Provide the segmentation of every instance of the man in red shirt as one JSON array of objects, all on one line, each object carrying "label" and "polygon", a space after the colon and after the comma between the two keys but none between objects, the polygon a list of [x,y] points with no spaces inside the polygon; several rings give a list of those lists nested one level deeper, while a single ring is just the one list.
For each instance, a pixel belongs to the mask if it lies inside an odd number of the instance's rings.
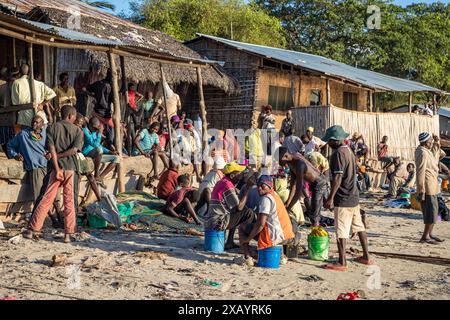
[{"label": "man in red shirt", "polygon": [[176,163],[172,160],[170,160],[169,169],[162,173],[157,186],[157,194],[158,198],[166,200],[174,191],[178,185],[177,180],[179,175],[178,173],[179,167],[179,163]]}]

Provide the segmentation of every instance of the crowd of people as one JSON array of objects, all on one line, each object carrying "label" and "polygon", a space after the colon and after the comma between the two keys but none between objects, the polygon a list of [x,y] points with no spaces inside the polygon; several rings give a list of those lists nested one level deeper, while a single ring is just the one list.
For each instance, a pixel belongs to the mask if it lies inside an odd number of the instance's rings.
[{"label": "crowd of people", "polygon": [[[29,66],[22,65],[20,70],[1,68],[0,106],[32,105],[1,120],[0,141],[8,156],[24,163],[33,192],[34,208],[25,237],[32,238],[41,232],[45,218],[49,215],[56,227],[64,223],[65,242],[69,242],[76,229],[76,216],[78,212],[78,194],[80,175],[85,174],[99,199],[98,186],[104,187],[104,178],[120,163],[120,154],[131,156],[143,155],[152,159],[151,179],[159,179],[155,195],[165,201],[164,214],[188,222],[204,225],[205,229],[228,231],[225,249],[241,247],[243,254],[242,264],[254,265],[249,244],[254,238],[258,243],[258,249],[298,243],[300,225],[307,223],[313,226],[335,226],[338,240],[339,259],[337,263],[325,266],[330,270],[343,271],[347,269],[346,243],[350,236],[358,234],[364,254],[355,261],[368,265],[372,263],[369,254],[364,211],[359,206],[360,193],[371,189],[371,181],[368,174],[369,149],[362,135],[356,132],[351,136],[339,125],[328,128],[324,137],[317,137],[312,126],[299,136],[291,110],[287,112],[279,133],[275,128],[275,119],[271,105],[263,106],[251,133],[245,140],[242,149],[234,135],[221,131],[207,141],[208,146],[219,143],[222,148],[213,148],[208,155],[212,160],[210,171],[202,156],[201,119],[197,113],[190,120],[182,109],[180,97],[166,84],[160,85],[155,95],[150,91],[144,94],[139,93],[133,83],[128,84],[125,115],[120,128],[121,137],[115,137],[112,103],[111,76],[109,71],[105,78],[82,89],[82,93],[94,99],[93,111],[88,114],[77,111],[77,93],[69,83],[68,73],[61,73],[57,88],[51,89],[38,79],[29,79]],[[440,150],[438,137],[424,133],[419,136],[420,145],[416,152],[416,163],[406,164],[390,154],[386,135],[377,146],[378,159],[388,173],[389,197],[396,197],[402,188],[410,188],[417,184],[417,192],[422,203],[426,227],[421,241],[429,243],[442,241],[431,233],[437,216],[436,208]],[[193,176],[179,174],[181,165],[192,165]],[[93,174],[84,169],[85,158],[92,158],[94,165]],[[56,200],[60,187],[63,195],[64,218]],[[322,216],[323,209],[334,211],[334,219]],[[123,139],[124,150],[116,150],[116,138]],[[328,147],[333,151],[329,160],[325,157]],[[239,246],[233,241],[238,230]],[[158,173],[159,161],[163,164],[164,170]],[[194,178],[200,187],[194,188]],[[34,95],[30,89],[30,84],[34,86]],[[189,157],[179,157],[185,153]]]}]

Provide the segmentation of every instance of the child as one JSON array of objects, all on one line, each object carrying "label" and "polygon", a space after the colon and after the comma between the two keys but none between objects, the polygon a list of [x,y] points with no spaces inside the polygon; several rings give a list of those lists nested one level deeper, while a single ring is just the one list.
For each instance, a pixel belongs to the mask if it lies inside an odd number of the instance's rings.
[{"label": "child", "polygon": [[199,195],[198,191],[190,188],[190,183],[188,175],[183,175],[178,178],[178,184],[180,188],[171,194],[168,198],[163,212],[167,215],[180,219],[186,222],[190,222],[189,216],[194,220],[197,225],[202,225],[198,218],[194,210],[194,208],[199,199]]}]

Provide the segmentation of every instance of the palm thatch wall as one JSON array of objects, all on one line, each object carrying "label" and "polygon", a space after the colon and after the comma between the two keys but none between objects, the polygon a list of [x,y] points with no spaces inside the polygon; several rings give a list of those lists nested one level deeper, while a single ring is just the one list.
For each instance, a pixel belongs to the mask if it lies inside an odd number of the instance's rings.
[{"label": "palm thatch wall", "polygon": [[418,145],[418,135],[425,131],[430,133],[439,134],[439,120],[438,116],[431,117],[406,113],[377,113],[359,112],[333,107],[307,107],[305,108],[296,108],[293,113],[296,121],[296,131],[300,134],[305,133],[307,128],[311,126],[314,127],[314,136],[323,137],[327,128],[334,125],[341,125],[350,136],[355,132],[361,133],[365,141],[369,148],[369,156],[373,159],[377,158],[376,146],[384,135],[389,136],[389,155],[398,156],[405,160],[414,161],[414,152]]}]

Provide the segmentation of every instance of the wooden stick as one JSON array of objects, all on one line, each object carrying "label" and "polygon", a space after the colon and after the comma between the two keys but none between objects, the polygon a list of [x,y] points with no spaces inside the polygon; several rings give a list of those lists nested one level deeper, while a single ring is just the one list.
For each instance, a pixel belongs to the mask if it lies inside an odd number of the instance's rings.
[{"label": "wooden stick", "polygon": [[16,67],[17,65],[16,48],[16,39],[14,38],[12,38],[12,47],[13,63],[13,67]]},{"label": "wooden stick", "polygon": [[[172,159],[172,138],[171,125],[168,112],[167,111],[167,94],[165,86],[166,81],[165,76],[163,69],[162,63],[159,64],[160,68],[160,73],[161,77],[160,81],[161,83],[163,95],[163,99],[166,117],[168,125],[169,137],[169,158]],[[156,173],[156,169],[155,167],[155,171]]]},{"label": "wooden stick", "polygon": [[199,99],[199,104],[200,112],[202,120],[202,154],[204,153],[207,147],[207,122],[206,113],[207,115],[206,108],[203,90],[203,82],[201,69],[202,68],[198,67],[196,69],[197,73],[197,77],[198,85],[197,83]]},{"label": "wooden stick", "polygon": [[413,94],[411,91],[409,94],[408,105],[409,109],[409,113],[412,113],[413,96]]},{"label": "wooden stick", "polygon": [[117,182],[118,184],[119,193],[125,192],[124,176],[122,162],[122,144],[121,123],[121,119],[120,104],[119,93],[118,78],[116,64],[115,59],[115,55],[110,51],[108,54],[112,78],[112,88],[113,98],[114,112],[113,116],[115,135],[115,148],[118,153],[120,161],[117,166],[118,172]]},{"label": "wooden stick", "polygon": [[330,106],[331,102],[331,97],[330,84],[330,80],[328,79],[326,79],[326,105],[329,106]]}]

